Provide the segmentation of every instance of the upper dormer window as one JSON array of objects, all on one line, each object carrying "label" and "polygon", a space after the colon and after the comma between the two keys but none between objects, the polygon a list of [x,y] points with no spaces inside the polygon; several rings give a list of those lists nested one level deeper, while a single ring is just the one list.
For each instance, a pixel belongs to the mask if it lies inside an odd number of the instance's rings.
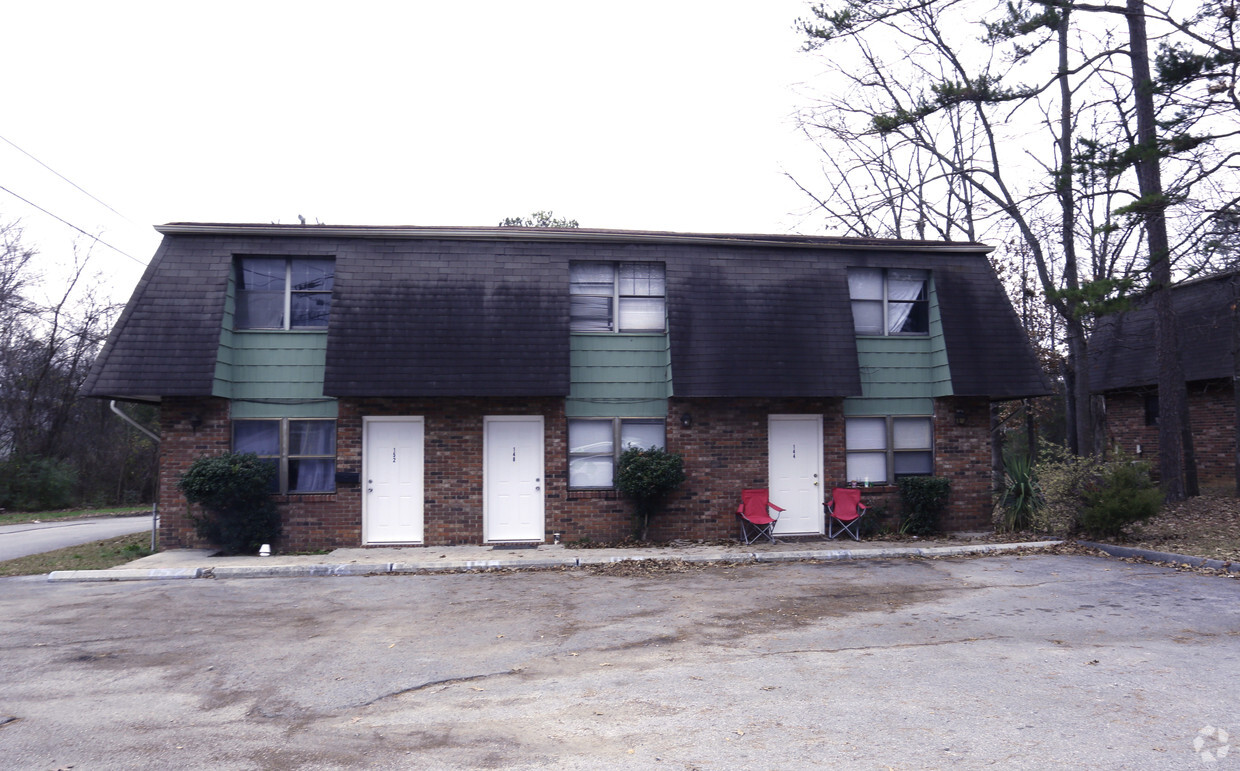
[{"label": "upper dormer window", "polygon": [[925,335],[929,333],[928,270],[872,268],[848,268],[848,281],[856,335]]},{"label": "upper dormer window", "polygon": [[323,328],[328,325],[331,296],[334,280],[334,260],[327,258],[277,257],[239,257],[236,262],[236,296],[235,327],[239,329],[274,329],[278,330]]},{"label": "upper dormer window", "polygon": [[570,266],[570,297],[571,332],[663,332],[665,328],[665,272],[663,263],[641,263],[573,262]]}]

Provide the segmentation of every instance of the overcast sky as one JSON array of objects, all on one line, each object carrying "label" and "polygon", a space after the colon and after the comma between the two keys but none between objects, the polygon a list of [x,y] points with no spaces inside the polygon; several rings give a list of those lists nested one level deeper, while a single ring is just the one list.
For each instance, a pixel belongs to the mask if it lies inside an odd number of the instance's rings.
[{"label": "overcast sky", "polygon": [[[151,226],[170,221],[296,223],[299,213],[312,223],[402,225],[495,225],[503,218],[548,208],[587,227],[716,232],[821,232],[821,220],[807,216],[807,200],[784,175],[813,176],[814,150],[796,131],[792,113],[806,102],[797,90],[823,68],[800,50],[793,22],[806,13],[804,0],[626,2],[449,2],[48,2],[7,3],[0,70],[7,73],[0,138],[0,218],[19,218],[48,265],[65,260],[78,233],[11,194],[20,196],[126,252],[134,259],[96,244],[90,265],[105,272],[118,300],[127,298],[159,241]],[[94,201],[12,146],[19,147],[104,203]]]}]

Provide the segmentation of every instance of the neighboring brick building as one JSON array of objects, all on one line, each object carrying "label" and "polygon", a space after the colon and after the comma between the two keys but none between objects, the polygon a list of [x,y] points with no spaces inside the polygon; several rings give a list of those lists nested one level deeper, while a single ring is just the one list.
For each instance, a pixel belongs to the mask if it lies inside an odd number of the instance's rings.
[{"label": "neighboring brick building", "polygon": [[[1240,296],[1240,273],[1229,272],[1179,284],[1171,293],[1179,327],[1181,361],[1185,375],[1199,482],[1202,488],[1235,488],[1235,408],[1233,386],[1233,305]],[[1148,301],[1141,301],[1132,310],[1102,319],[1090,342],[1090,382],[1093,392],[1105,395],[1108,444],[1150,462],[1155,475],[1158,471],[1158,421],[1157,371],[1154,344],[1154,315]]]},{"label": "neighboring brick building", "polygon": [[870,481],[872,500],[891,499],[897,475],[934,473],[952,479],[948,529],[985,528],[991,511],[988,403],[1050,391],[980,244],[772,236],[687,234],[566,229],[365,227],[172,224],[159,228],[165,239],[113,331],[85,386],[90,396],[161,404],[161,537],[164,548],[194,545],[195,537],[176,480],[196,457],[233,450],[255,452],[278,467],[285,550],[364,545],[542,542],[559,532],[563,539],[617,540],[631,533],[631,504],[619,498],[612,484],[616,459],[626,446],[664,446],[685,456],[687,480],[651,527],[657,539],[730,537],[736,533],[735,509],[742,487],[771,487],[772,499],[787,509],[775,532],[786,535],[822,534],[824,493],[833,485]]}]

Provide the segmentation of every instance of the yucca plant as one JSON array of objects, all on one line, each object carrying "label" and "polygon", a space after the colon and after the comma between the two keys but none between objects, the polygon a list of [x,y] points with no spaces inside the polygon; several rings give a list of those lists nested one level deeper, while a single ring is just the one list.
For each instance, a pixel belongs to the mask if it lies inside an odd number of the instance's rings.
[{"label": "yucca plant", "polygon": [[1040,503],[1040,495],[1033,463],[1028,455],[1013,455],[1005,457],[1005,489],[1001,500],[1002,516],[1002,528],[1007,532],[1026,530],[1032,526],[1034,515]]}]

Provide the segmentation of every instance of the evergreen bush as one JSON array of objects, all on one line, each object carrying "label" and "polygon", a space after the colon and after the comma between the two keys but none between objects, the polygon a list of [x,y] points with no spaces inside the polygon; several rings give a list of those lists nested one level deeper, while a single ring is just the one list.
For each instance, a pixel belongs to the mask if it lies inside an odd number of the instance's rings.
[{"label": "evergreen bush", "polygon": [[1034,514],[1034,528],[1063,537],[1072,536],[1083,531],[1095,537],[1112,537],[1121,535],[1126,526],[1153,517],[1161,508],[1162,494],[1150,477],[1149,464],[1135,461],[1120,453],[1109,459],[1074,456],[1063,447],[1052,446],[1045,449],[1036,469],[1043,503]]},{"label": "evergreen bush", "polygon": [[625,451],[620,455],[616,481],[618,491],[623,495],[632,499],[635,504],[635,533],[641,541],[647,540],[650,516],[658,511],[664,497],[684,481],[683,460],[680,455],[653,447],[645,449],[633,447]]},{"label": "evergreen bush", "polygon": [[1142,462],[1125,461],[1121,459],[1109,463],[1094,484],[1087,487],[1083,492],[1080,525],[1083,530],[1096,537],[1114,537],[1122,535],[1124,528],[1131,524],[1145,521],[1157,514],[1162,505],[1162,494],[1150,478],[1149,465]]},{"label": "evergreen bush", "polygon": [[281,533],[280,516],[271,495],[271,486],[277,472],[275,466],[253,454],[229,454],[200,458],[194,461],[177,485],[190,502],[200,504],[205,511],[204,515],[190,515],[199,536],[221,548],[227,554],[254,553],[264,544],[273,542]]},{"label": "evergreen bush", "polygon": [[950,489],[950,482],[946,478],[926,476],[910,476],[898,478],[897,483],[904,510],[904,517],[900,530],[901,534],[920,535],[929,535],[939,531],[939,521],[946,508]]}]

